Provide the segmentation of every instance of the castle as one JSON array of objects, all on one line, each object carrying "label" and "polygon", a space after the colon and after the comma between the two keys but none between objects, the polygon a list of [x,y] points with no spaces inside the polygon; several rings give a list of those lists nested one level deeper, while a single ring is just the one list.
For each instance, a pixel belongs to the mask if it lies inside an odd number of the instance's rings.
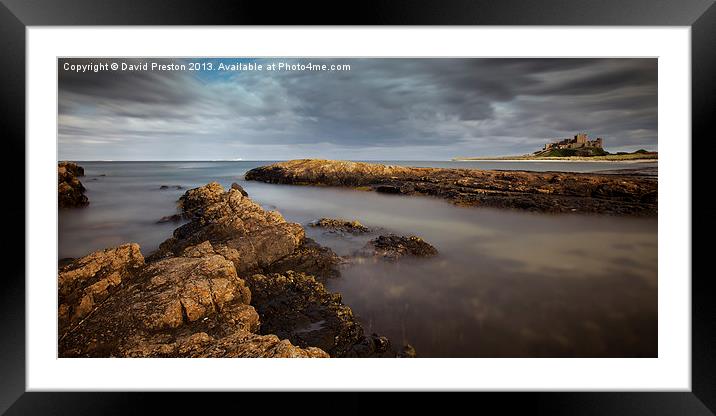
[{"label": "castle", "polygon": [[554,142],[545,144],[543,150],[562,149],[576,149],[588,147],[603,148],[603,142],[602,138],[597,138],[591,142],[588,138],[588,135],[585,133],[580,133],[571,138],[569,138]]}]

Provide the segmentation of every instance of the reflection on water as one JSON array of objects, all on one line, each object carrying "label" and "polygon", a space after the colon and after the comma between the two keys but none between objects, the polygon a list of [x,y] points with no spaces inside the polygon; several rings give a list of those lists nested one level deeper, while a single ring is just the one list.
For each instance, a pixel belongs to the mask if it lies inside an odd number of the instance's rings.
[{"label": "reflection on water", "polygon": [[[344,217],[387,232],[419,235],[439,249],[440,255],[431,259],[404,259],[396,263],[368,261],[345,266],[341,277],[327,282],[328,289],[340,292],[369,331],[389,336],[396,344],[411,343],[422,357],[619,356],[628,357],[657,356],[657,219],[623,218],[571,215],[559,216],[495,210],[456,207],[438,199],[399,196],[330,188],[304,187],[242,182],[249,195],[266,208],[277,209],[289,220],[305,224],[320,217]],[[158,190],[161,185],[199,186],[215,179],[227,188],[232,181],[242,181],[244,171],[267,162],[193,162],[113,163],[84,162],[90,206],[86,209],[60,211],[59,258],[80,256],[100,248],[131,241],[138,242],[147,255],[169,236],[177,224],[155,224],[156,220],[175,211],[175,201],[185,190]],[[306,234],[342,255],[351,254],[376,235],[353,236],[328,233],[308,226]],[[550,169],[564,169],[552,163]]]}]

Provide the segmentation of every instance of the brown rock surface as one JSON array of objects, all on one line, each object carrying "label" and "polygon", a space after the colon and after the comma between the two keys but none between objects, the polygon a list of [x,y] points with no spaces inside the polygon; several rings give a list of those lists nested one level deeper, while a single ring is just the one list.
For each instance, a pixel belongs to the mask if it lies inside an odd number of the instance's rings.
[{"label": "brown rock surface", "polygon": [[[301,225],[287,222],[277,211],[266,211],[235,188],[225,192],[217,182],[187,191],[180,199],[181,214],[190,221],[175,230],[173,237],[162,243],[159,250],[144,261],[136,244],[105,250],[71,262],[61,269],[60,318],[63,323],[60,333],[60,356],[177,357],[258,356],[326,356],[323,347],[334,356],[396,356],[387,339],[378,335],[366,336],[349,308],[341,303],[340,295],[329,293],[313,275],[323,278],[337,275],[339,259],[333,252],[306,238]],[[84,304],[81,297],[98,281],[107,281],[107,294]]]},{"label": "brown rock surface", "polygon": [[92,253],[61,268],[58,275],[59,315],[59,326],[61,334],[70,325],[74,325],[89,314],[95,307],[109,297],[109,295],[118,289],[122,282],[132,278],[135,272],[144,266],[144,259],[137,244],[126,244],[117,247],[99,251]]},{"label": "brown rock surface", "polygon": [[231,189],[233,189],[237,190],[244,196],[248,196],[248,194],[244,189],[242,186],[235,182],[231,184]]},{"label": "brown rock surface", "polygon": [[245,331],[237,331],[229,336],[216,339],[203,332],[194,334],[177,342],[176,349],[177,355],[184,357],[268,358],[327,358],[330,356],[324,351],[316,347],[301,348],[294,346],[287,340],[280,340],[276,335],[259,335]]},{"label": "brown rock surface", "polygon": [[63,302],[63,291],[71,287],[78,293],[85,293],[105,276],[120,276],[112,282],[119,280],[101,301],[90,305],[81,320],[74,320],[60,328],[59,350],[62,357],[328,357],[325,352],[317,348],[299,348],[273,335],[257,335],[259,316],[250,304],[251,294],[244,281],[237,276],[233,263],[215,253],[209,241],[189,247],[179,256],[163,259],[145,266],[136,243],[94,253],[73,262],[60,275],[60,314],[72,316],[74,302]]},{"label": "brown rock surface", "polygon": [[[312,305],[311,313],[303,316],[313,319],[309,326],[323,320],[332,323],[323,331],[311,332],[290,322],[294,318],[296,304],[288,301],[289,297],[309,296],[313,299],[328,299],[322,284],[313,278],[322,279],[339,276],[338,266],[342,261],[335,253],[307,238],[302,227],[295,223],[288,223],[277,211],[267,211],[237,190],[233,188],[225,192],[218,183],[211,183],[205,186],[187,191],[179,200],[183,215],[191,221],[175,230],[173,237],[163,243],[158,251],[150,257],[150,261],[179,254],[188,246],[208,240],[216,253],[233,262],[238,274],[250,282],[254,274],[270,276],[283,282],[287,279],[295,284],[285,287],[290,296],[282,296],[283,302],[270,301],[273,308],[264,307],[269,300],[268,296],[257,296],[252,302],[259,312],[262,323],[262,333],[273,333],[301,346],[328,346],[332,356],[356,355],[352,352],[350,342],[364,355],[385,353],[373,345],[370,338],[363,336],[362,330],[352,314],[345,314],[346,307],[340,304],[340,299],[330,302],[319,302]],[[340,338],[335,344],[326,344],[325,337]],[[281,320],[288,324],[278,332],[273,332]],[[295,282],[306,283],[296,287]],[[351,338],[341,334],[352,333]],[[295,291],[299,286],[304,292]],[[301,274],[301,279],[292,277]],[[265,315],[269,310],[272,316]]]},{"label": "brown rock surface", "polygon": [[357,234],[370,232],[369,228],[365,226],[356,220],[351,221],[343,219],[326,218],[322,218],[310,224],[311,226],[325,229],[334,232],[355,233]]},{"label": "brown rock surface", "polygon": [[236,326],[254,332],[258,327],[258,316],[247,308],[252,296],[243,281],[237,276],[233,264],[221,256],[209,251],[212,247],[205,241],[207,247],[187,249],[181,257],[173,257],[149,264],[142,272],[142,291],[145,295],[143,300],[134,304],[134,310],[138,312],[147,328],[159,330],[167,328],[175,328],[185,323],[192,323],[207,317],[220,315],[222,321],[232,327]]},{"label": "brown rock surface", "polygon": [[368,337],[364,336],[362,327],[355,318],[350,308],[342,304],[340,294],[327,292],[324,286],[312,276],[290,271],[284,274],[254,275],[246,279],[254,297],[254,304],[262,318],[261,332],[275,334],[289,339],[295,344],[303,347],[316,346],[328,352],[331,356],[344,357],[383,356],[396,356],[387,338],[376,336]]},{"label": "brown rock surface", "polygon": [[240,275],[250,275],[254,273],[282,272],[288,270],[306,271],[324,277],[337,275],[338,258],[331,250],[319,246],[305,237],[304,231],[300,224],[287,222],[277,211],[267,211],[237,190],[232,188],[225,192],[219,183],[214,182],[205,186],[187,191],[179,200],[183,215],[191,221],[174,230],[173,237],[162,243],[158,251],[149,257],[152,260],[181,253],[185,247],[197,244],[204,241],[210,241],[217,253],[232,261]]},{"label": "brown rock surface", "polygon": [[392,234],[387,235],[382,235],[370,241],[363,250],[362,254],[373,256],[391,261],[394,261],[404,256],[427,257],[431,257],[438,254],[437,249],[419,237],[415,236],[399,236]]},{"label": "brown rock surface", "polygon": [[657,215],[657,181],[653,178],[625,175],[608,175],[577,173],[551,172],[500,171],[470,169],[418,168],[343,161],[303,159],[276,163],[247,171],[246,179],[273,183],[303,185],[319,185],[369,188],[377,192],[411,195],[429,195],[445,199],[460,205],[519,209],[531,211],[556,213],[571,212],[593,213],[617,215]]},{"label": "brown rock surface", "polygon": [[159,250],[150,257],[153,259],[180,254],[186,247],[210,240],[217,253],[232,261],[240,274],[265,271],[275,262],[293,253],[304,239],[304,230],[299,224],[286,222],[277,211],[267,211],[234,188],[225,193],[220,184],[214,182],[205,186],[189,190],[180,198],[179,203],[184,216],[191,221],[174,230],[173,237],[161,244]]},{"label": "brown rock surface", "polygon": [[84,176],[84,169],[80,166],[73,162],[60,162],[58,165],[58,205],[60,208],[79,207],[85,206],[89,204],[88,198],[84,194],[85,188],[77,177]]},{"label": "brown rock surface", "polygon": [[282,273],[288,271],[304,272],[313,275],[320,280],[324,280],[330,278],[337,278],[340,274],[338,268],[344,261],[331,250],[318,244],[313,240],[306,237],[296,249],[289,255],[271,264],[267,271],[274,273]]}]

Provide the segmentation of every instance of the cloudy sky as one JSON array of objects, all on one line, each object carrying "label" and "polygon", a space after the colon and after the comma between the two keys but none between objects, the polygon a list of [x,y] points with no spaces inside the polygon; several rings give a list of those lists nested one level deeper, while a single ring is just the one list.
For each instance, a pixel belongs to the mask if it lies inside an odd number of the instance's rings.
[{"label": "cloudy sky", "polygon": [[[310,157],[362,160],[444,160],[459,156],[485,156],[527,154],[540,148],[546,141],[586,132],[592,137],[603,137],[607,151],[657,150],[657,59],[294,59],[289,58],[181,60],[163,59],[60,59],[59,64],[59,159],[84,160],[275,160]],[[64,69],[65,64],[112,63],[182,63],[197,62],[212,65],[212,70],[188,71],[120,71],[78,72]],[[267,65],[282,63],[350,65],[350,71],[266,70]],[[218,70],[221,64],[262,64],[262,71]]]}]

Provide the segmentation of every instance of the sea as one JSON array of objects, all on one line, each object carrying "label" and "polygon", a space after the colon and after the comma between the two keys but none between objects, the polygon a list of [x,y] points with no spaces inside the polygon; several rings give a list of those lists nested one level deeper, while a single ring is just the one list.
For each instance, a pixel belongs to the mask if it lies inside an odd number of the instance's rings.
[{"label": "sea", "polygon": [[[160,218],[177,213],[177,199],[187,190],[216,180],[227,189],[233,181],[242,185],[252,199],[269,210],[278,210],[286,219],[304,225],[308,236],[342,256],[354,253],[379,234],[418,235],[438,249],[440,255],[427,259],[402,259],[396,263],[364,261],[343,266],[340,277],[326,281],[327,289],[340,293],[368,332],[388,336],[396,347],[410,343],[421,357],[657,357],[657,219],[572,214],[554,215],[487,208],[459,207],[432,197],[391,195],[337,188],[268,184],[243,180],[248,170],[274,161],[118,162],[79,161],[86,174],[81,178],[91,205],[85,208],[58,211],[58,260],[84,256],[90,252],[128,242],[139,243],[144,255],[150,255],[181,223],[156,223]],[[648,168],[656,171],[656,162],[637,163],[468,161],[377,161],[384,164],[428,167],[577,172]],[[354,219],[377,231],[373,234],[358,236],[335,234],[307,225],[322,217]]]}]

